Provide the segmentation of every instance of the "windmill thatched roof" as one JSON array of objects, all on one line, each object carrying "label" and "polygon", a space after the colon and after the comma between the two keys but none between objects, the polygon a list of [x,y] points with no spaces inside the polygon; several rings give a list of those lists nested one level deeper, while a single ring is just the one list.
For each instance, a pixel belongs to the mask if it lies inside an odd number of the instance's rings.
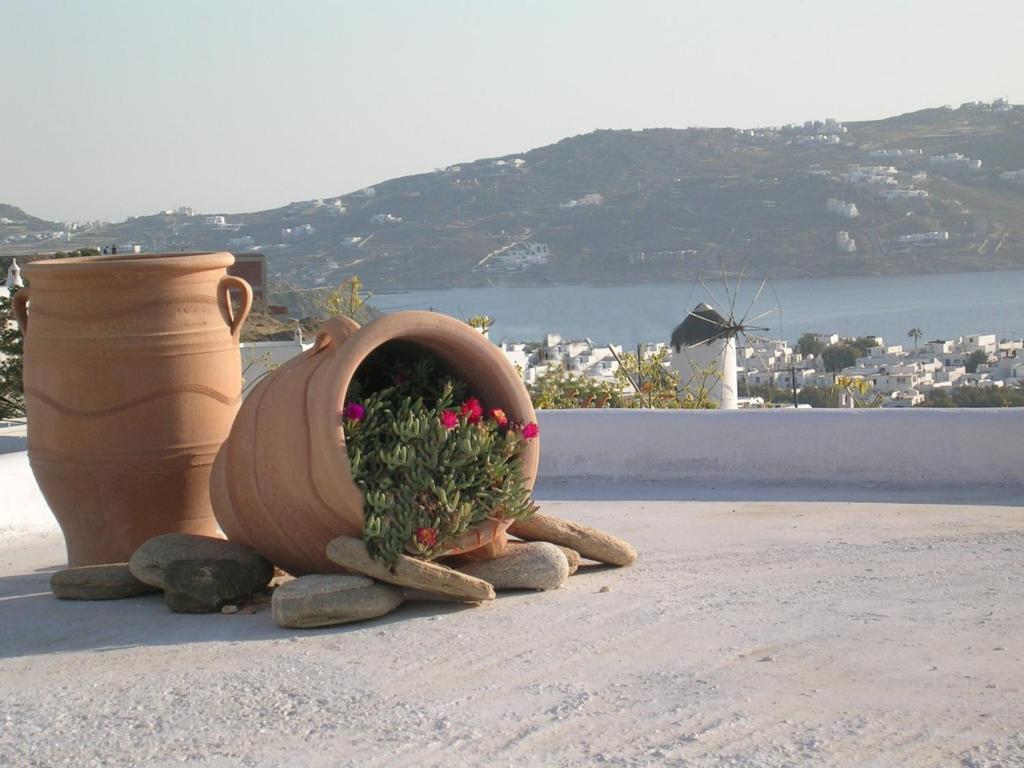
[{"label": "windmill thatched roof", "polygon": [[714,309],[705,303],[700,303],[676,328],[671,335],[671,344],[675,351],[679,351],[684,347],[691,347],[720,338],[727,338],[735,334],[734,330],[726,320]]}]

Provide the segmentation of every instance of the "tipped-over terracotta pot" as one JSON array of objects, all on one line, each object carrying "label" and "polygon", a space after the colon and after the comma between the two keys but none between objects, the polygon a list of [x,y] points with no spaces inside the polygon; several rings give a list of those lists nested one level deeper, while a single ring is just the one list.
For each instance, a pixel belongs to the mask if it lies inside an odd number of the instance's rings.
[{"label": "tipped-over terracotta pot", "polygon": [[[23,269],[30,286],[17,293],[12,304],[24,337],[24,381],[28,423],[28,459],[41,490],[64,533],[70,566],[127,561],[142,542],[167,531],[219,535],[208,496],[210,466],[237,413],[241,383],[239,332],[253,300],[251,289],[242,279],[225,274],[235,257],[228,253],[186,255],[118,255],[34,261]],[[241,308],[235,311],[228,295],[232,289],[241,292]]]},{"label": "tipped-over terracotta pot", "polygon": [[[351,320],[333,319],[322,327],[313,347],[264,378],[245,400],[229,436],[217,456],[210,485],[216,519],[230,539],[247,544],[275,564],[295,575],[339,571],[324,553],[328,542],[339,535],[362,536],[364,499],[349,470],[341,415],[348,388],[359,366],[372,353],[386,347],[401,354],[433,354],[463,380],[486,408],[501,407],[513,421],[535,421],[534,409],[519,374],[496,346],[464,322],[432,312],[400,312],[383,317],[361,328]],[[503,538],[508,521],[492,522],[470,532],[447,548],[452,554],[485,547]],[[538,441],[531,441],[524,447],[523,470],[530,488],[535,480],[539,456]]]}]

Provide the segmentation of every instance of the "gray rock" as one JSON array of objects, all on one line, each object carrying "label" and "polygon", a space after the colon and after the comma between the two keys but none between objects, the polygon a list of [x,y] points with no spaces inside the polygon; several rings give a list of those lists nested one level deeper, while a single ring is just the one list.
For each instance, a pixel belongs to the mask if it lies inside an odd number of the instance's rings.
[{"label": "gray rock", "polygon": [[527,541],[540,541],[549,542],[574,549],[584,558],[611,565],[624,566],[632,565],[637,559],[637,552],[628,542],[595,528],[538,512],[529,518],[518,520],[510,526],[509,533]]},{"label": "gray rock", "polygon": [[247,572],[252,573],[254,582],[266,574],[259,587],[264,586],[273,575],[273,566],[259,554],[244,545],[224,539],[188,534],[172,533],[154,537],[140,546],[131,557],[128,565],[133,575],[142,582],[161,589],[166,589],[168,569],[172,562],[184,560],[205,560],[237,563]]},{"label": "gray rock", "polygon": [[158,591],[153,587],[140,581],[133,576],[126,563],[74,567],[57,572],[51,576],[50,585],[55,596],[60,599],[83,600],[104,600],[128,598]]},{"label": "gray rock", "polygon": [[519,589],[549,590],[559,588],[569,575],[570,568],[566,556],[558,546],[544,542],[533,542],[527,543],[509,542],[507,553],[495,558],[473,562],[460,567],[461,572],[490,583],[496,590]]},{"label": "gray rock", "polygon": [[569,566],[569,577],[576,573],[581,563],[581,555],[575,550],[565,546],[559,546],[559,549],[562,551],[566,558]]},{"label": "gray rock", "polygon": [[305,575],[279,586],[274,592],[271,602],[271,609],[274,620],[279,626],[287,628],[306,628],[323,627],[364,620],[386,615],[401,605],[404,599],[403,590],[374,580],[366,576],[353,574]]},{"label": "gray rock", "polygon": [[243,603],[250,595],[266,586],[274,573],[270,564],[261,558],[257,561],[250,558],[235,559],[220,558],[183,557],[169,562],[163,575],[165,603],[172,611],[182,613],[198,613],[219,612],[224,605]]}]

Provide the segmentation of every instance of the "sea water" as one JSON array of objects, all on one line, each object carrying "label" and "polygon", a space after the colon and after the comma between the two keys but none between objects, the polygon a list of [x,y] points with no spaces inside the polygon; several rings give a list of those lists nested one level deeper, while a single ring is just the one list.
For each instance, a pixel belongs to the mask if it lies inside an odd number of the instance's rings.
[{"label": "sea water", "polygon": [[382,310],[431,309],[465,319],[476,314],[489,315],[495,322],[490,334],[493,340],[539,341],[546,332],[559,332],[563,338],[589,339],[598,344],[614,343],[631,346],[641,342],[667,341],[672,331],[698,303],[705,302],[738,320],[747,315],[747,324],[767,329],[750,331],[766,338],[795,340],[804,332],[883,336],[889,344],[911,344],[907,331],[918,327],[923,333],[922,341],[991,332],[1001,338],[1024,338],[1024,270],[943,274],[791,279],[770,281],[761,289],[762,278],[743,277],[737,290],[735,277],[730,278],[727,291],[724,279],[606,287],[567,285],[531,288],[489,287],[415,291],[375,295],[370,302]]}]

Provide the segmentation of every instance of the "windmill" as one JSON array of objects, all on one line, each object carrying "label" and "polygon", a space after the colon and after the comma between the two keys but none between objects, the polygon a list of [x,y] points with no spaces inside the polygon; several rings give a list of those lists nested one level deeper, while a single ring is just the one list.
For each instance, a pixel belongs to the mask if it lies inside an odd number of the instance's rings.
[{"label": "windmill", "polygon": [[[738,403],[737,358],[758,359],[761,370],[770,371],[772,367],[764,356],[762,347],[778,341],[759,334],[772,332],[781,338],[781,307],[776,293],[767,274],[761,275],[754,293],[750,293],[751,262],[744,262],[732,284],[722,261],[722,293],[727,299],[723,303],[702,278],[696,279],[686,302],[686,315],[671,335],[672,367],[679,375],[681,393],[708,400],[723,409],[735,409]],[[703,294],[700,303],[692,306],[693,295],[699,285]],[[790,369],[790,381],[795,391],[795,371]],[[748,278],[747,287],[742,286],[745,273]],[[742,311],[737,313],[738,303]]]}]

